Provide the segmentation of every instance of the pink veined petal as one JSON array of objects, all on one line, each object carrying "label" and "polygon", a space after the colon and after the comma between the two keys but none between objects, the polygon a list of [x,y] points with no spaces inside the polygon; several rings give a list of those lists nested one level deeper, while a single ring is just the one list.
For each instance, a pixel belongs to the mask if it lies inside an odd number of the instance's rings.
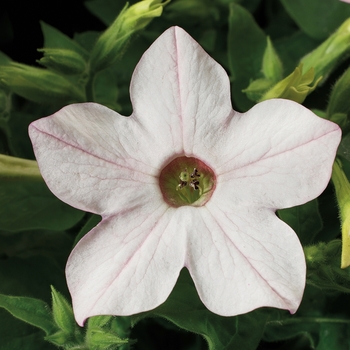
[{"label": "pink veined petal", "polygon": [[[217,63],[182,29],[178,27],[172,27],[162,34],[148,50],[141,59],[136,68],[131,82],[130,93],[135,115],[146,130],[157,128],[157,137],[162,143],[172,145],[175,155],[180,153],[189,156],[193,155],[193,139],[198,128],[204,137],[200,142],[205,142],[208,133],[212,134],[211,125],[226,118],[232,111],[230,96],[230,88],[228,76],[222,67]],[[174,130],[173,138],[168,138],[169,130]]]},{"label": "pink veined petal", "polygon": [[261,206],[276,209],[289,207],[302,204],[316,197],[324,190],[330,179],[332,166],[341,136],[341,130],[336,124],[320,118],[304,107],[294,102],[280,99],[276,99],[259,103],[245,114],[235,113],[228,123],[217,127],[210,141],[197,145],[195,154],[205,154],[209,165],[217,172],[217,186],[212,198],[226,206]]},{"label": "pink veined petal", "polygon": [[191,217],[184,206],[178,209],[170,208],[165,204],[150,203],[148,207],[141,210],[126,211],[103,221],[80,241],[72,252],[67,263],[66,272],[67,282],[72,298],[75,317],[79,324],[83,325],[85,319],[91,316],[107,314],[112,315],[130,315],[155,308],[166,300],[174,286],[185,261],[187,226],[191,221]]},{"label": "pink veined petal", "polygon": [[243,208],[230,209],[219,207],[210,202],[192,213],[196,229],[188,238],[189,251],[186,263],[201,299],[208,309],[215,313],[225,316],[232,316],[248,312],[259,307],[269,306],[290,310],[292,313],[296,311],[301,301],[305,284],[305,274],[306,268],[303,250],[295,233],[290,227],[278,219],[272,211],[267,209]]},{"label": "pink veined petal", "polygon": [[142,206],[150,201],[162,201],[162,196],[159,189],[157,176],[159,163],[154,167],[142,159],[143,148],[137,142],[137,128],[133,129],[135,122],[119,115],[110,109],[97,104],[88,103],[67,106],[52,116],[38,120],[31,124],[29,130],[35,153],[42,175],[52,192],[63,201],[77,208],[107,216],[118,211]]}]

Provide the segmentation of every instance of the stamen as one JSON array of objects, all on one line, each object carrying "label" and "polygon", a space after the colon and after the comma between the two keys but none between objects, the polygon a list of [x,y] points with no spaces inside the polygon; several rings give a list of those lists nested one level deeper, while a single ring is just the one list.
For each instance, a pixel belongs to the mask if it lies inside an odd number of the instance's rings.
[{"label": "stamen", "polygon": [[204,163],[198,159],[193,157],[178,157],[165,166],[161,172],[159,178],[160,186],[165,202],[174,207],[178,207],[186,205],[198,206],[202,206],[210,199],[211,195],[215,188],[215,182],[216,178],[214,172]]},{"label": "stamen", "polygon": [[[200,183],[198,179],[200,176],[199,172],[198,172],[197,168],[194,168],[190,176],[189,174],[186,167],[183,172],[181,172],[179,176],[180,182],[176,189],[177,191],[181,189],[182,189],[188,185],[195,190],[199,190],[200,188]],[[187,181],[190,179],[191,179],[191,181]]]}]

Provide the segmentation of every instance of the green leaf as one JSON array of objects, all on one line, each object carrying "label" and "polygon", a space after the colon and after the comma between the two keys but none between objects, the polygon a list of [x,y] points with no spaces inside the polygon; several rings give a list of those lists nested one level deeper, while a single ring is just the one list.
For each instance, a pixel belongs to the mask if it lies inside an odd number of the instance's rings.
[{"label": "green leaf", "polygon": [[148,317],[162,317],[172,322],[181,328],[194,333],[202,335],[208,343],[210,350],[219,349],[228,349],[255,350],[261,340],[267,316],[266,309],[256,310],[252,312],[234,317],[222,317],[207,310],[200,300],[187,269],[182,269],[179,279],[173,291],[165,303],[155,309],[148,312],[137,315],[131,316],[134,324],[143,318]]},{"label": "green leaf", "polygon": [[285,222],[292,227],[297,234],[302,244],[305,245],[309,244],[313,241],[316,236],[322,229],[322,219],[319,213],[318,207],[318,203],[317,198],[305,204],[298,206],[292,208],[284,209],[278,211],[278,216]]},{"label": "green leaf", "polygon": [[46,341],[44,339],[42,331],[13,317],[12,315],[3,309],[0,308],[1,329],[0,330],[0,350],[18,350],[16,349],[25,350],[58,350],[55,346],[50,344]]},{"label": "green leaf", "polygon": [[7,55],[0,51],[0,65],[4,65],[9,64],[12,60]]},{"label": "green leaf", "polygon": [[53,230],[64,230],[71,227],[83,218],[84,213],[67,205],[54,196],[49,190],[40,175],[36,162],[8,156],[0,155],[0,205],[2,209],[0,212],[0,229],[12,232],[37,228]]},{"label": "green leaf", "polygon": [[232,85],[232,95],[234,103],[240,111],[245,111],[252,107],[254,103],[241,91],[247,88],[251,81],[262,77],[261,70],[263,57],[266,46],[266,37],[264,33],[259,27],[250,13],[242,7],[234,3],[230,4],[228,43],[228,49],[229,65],[231,73]]},{"label": "green leaf", "polygon": [[[349,99],[350,91],[350,68],[348,68],[341,76],[337,81],[333,87],[329,98],[329,102],[327,108],[327,115],[328,119],[335,121],[335,116],[341,114],[345,115],[345,120],[350,111],[350,103]],[[345,127],[347,122],[344,122],[344,125],[340,125]]]},{"label": "green leaf", "polygon": [[86,234],[96,226],[98,225],[98,224],[101,220],[102,219],[100,215],[94,214],[92,214],[89,218],[76,237],[74,242],[73,245],[74,246],[78,243],[80,239],[82,239],[85,235]]},{"label": "green leaf", "polygon": [[348,350],[350,347],[350,320],[333,319],[328,321],[322,322],[320,325],[320,340],[318,345],[316,349],[319,350],[328,350],[332,349],[343,350]]},{"label": "green leaf", "polygon": [[52,315],[49,307],[44,301],[32,298],[26,297],[21,297],[9,296],[0,294],[0,306],[4,308],[8,311],[15,317],[23,321],[41,329],[48,335],[52,333],[57,329],[55,325],[52,320]]},{"label": "green leaf", "polygon": [[324,291],[350,293],[350,270],[345,268],[340,267],[341,260],[340,258],[342,249],[340,240],[334,240],[327,243],[321,242],[315,245],[304,247],[305,256],[307,265],[307,283]]},{"label": "green leaf", "polygon": [[291,35],[275,40],[274,43],[277,52],[282,61],[284,66],[284,70],[285,74],[291,73],[299,63],[301,58],[303,57],[319,45],[319,41],[313,39],[308,36],[303,32],[299,30]]},{"label": "green leaf", "polygon": [[342,138],[341,142],[337,151],[337,154],[343,157],[348,161],[350,161],[350,134],[348,134],[343,138]]},{"label": "green leaf", "polygon": [[118,96],[119,90],[118,85],[117,72],[114,66],[111,67],[99,72],[96,76],[94,85],[95,89],[95,102],[99,103],[114,110],[119,110],[122,108],[118,102]]},{"label": "green leaf", "polygon": [[335,0],[289,0],[281,0],[287,11],[301,29],[311,37],[320,40],[327,38],[346,18],[350,17],[350,6],[343,2]]},{"label": "green leaf", "polygon": [[64,34],[55,28],[41,21],[40,23],[44,38],[44,47],[52,49],[54,48],[61,49],[66,49],[71,50],[77,53],[85,59],[89,58],[87,51],[75,41]]},{"label": "green leaf", "polygon": [[125,5],[126,1],[122,0],[94,0],[92,1],[85,1],[85,5],[91,13],[101,20],[106,26],[110,26]]}]

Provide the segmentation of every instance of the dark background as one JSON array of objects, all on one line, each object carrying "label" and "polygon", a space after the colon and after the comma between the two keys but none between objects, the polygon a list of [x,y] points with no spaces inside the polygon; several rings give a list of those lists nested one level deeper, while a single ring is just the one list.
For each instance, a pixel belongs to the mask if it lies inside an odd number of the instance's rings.
[{"label": "dark background", "polygon": [[57,1],[45,0],[0,0],[0,50],[15,61],[30,64],[35,64],[35,60],[39,59],[43,55],[36,51],[43,46],[43,38],[40,26],[40,20],[56,28],[70,37],[76,32],[82,32],[88,30],[95,30],[100,31],[105,29],[105,25],[97,18],[90,13],[84,5],[84,0],[63,0]]}]

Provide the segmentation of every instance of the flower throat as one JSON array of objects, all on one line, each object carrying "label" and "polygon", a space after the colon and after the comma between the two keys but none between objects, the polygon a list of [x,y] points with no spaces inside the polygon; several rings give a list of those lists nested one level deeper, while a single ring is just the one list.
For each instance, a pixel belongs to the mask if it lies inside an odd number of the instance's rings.
[{"label": "flower throat", "polygon": [[209,200],[215,188],[216,177],[212,169],[199,159],[192,157],[178,157],[165,166],[161,172],[159,178],[160,187],[165,201],[170,205],[174,207],[178,207],[186,205],[197,206],[202,206]]}]

